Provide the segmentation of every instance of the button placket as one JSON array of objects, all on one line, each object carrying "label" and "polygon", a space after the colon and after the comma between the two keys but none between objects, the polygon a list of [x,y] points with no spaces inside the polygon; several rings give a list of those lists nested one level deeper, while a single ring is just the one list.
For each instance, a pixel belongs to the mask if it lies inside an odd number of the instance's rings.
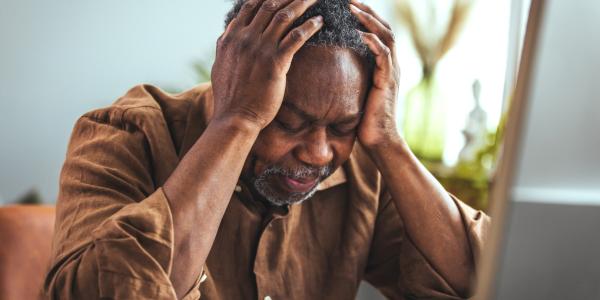
[{"label": "button placket", "polygon": [[254,272],[256,280],[257,295],[259,299],[272,299],[274,290],[272,289],[283,284],[278,276],[272,276],[277,273],[277,262],[272,259],[278,255],[279,248],[273,245],[280,243],[276,240],[281,237],[277,235],[281,226],[286,226],[283,224],[277,224],[274,222],[284,222],[289,217],[290,211],[290,207],[279,207],[275,208],[271,207],[269,211],[264,218],[263,228],[259,238],[254,264]]},{"label": "button placket", "polygon": [[[267,268],[267,264],[264,259],[265,255],[269,255],[265,249],[266,245],[269,242],[268,225],[267,226],[263,226],[263,228],[260,236],[254,263],[254,270],[256,281],[256,285],[257,291],[259,296],[265,294],[263,282],[269,279],[264,278],[260,270],[264,270]],[[268,295],[263,298],[267,300]]]},{"label": "button placket", "polygon": [[[266,217],[266,224],[263,225],[263,229],[259,239],[254,265],[254,272],[256,276],[256,285],[259,299],[261,299],[260,295],[264,295],[263,299],[273,299],[269,294],[268,288],[275,284],[270,280],[274,279],[264,275],[258,271],[261,270],[269,270],[273,267],[270,266],[267,258],[272,256],[273,254],[267,251],[269,245],[272,244],[274,236],[273,230],[274,228],[273,223],[283,217],[271,214]],[[268,275],[270,272],[266,271]]]}]

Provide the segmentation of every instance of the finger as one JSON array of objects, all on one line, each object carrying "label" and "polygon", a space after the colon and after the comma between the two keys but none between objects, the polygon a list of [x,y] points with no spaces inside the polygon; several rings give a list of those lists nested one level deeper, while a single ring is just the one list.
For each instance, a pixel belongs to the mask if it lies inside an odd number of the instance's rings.
[{"label": "finger", "polygon": [[383,43],[378,36],[372,33],[367,33],[359,31],[362,38],[365,43],[373,53],[375,55],[376,65],[377,68],[385,72],[390,72],[393,67],[393,62],[390,48]]},{"label": "finger", "polygon": [[223,41],[229,37],[230,33],[235,25],[233,22],[230,22],[227,26],[225,30],[219,37],[217,40],[217,44],[221,44]]},{"label": "finger", "polygon": [[243,4],[240,10],[236,16],[230,24],[234,23],[233,27],[234,26],[247,26],[252,20],[256,14],[257,11],[260,6],[265,0],[246,0]]},{"label": "finger", "polygon": [[378,20],[384,27],[391,30],[391,27],[388,22],[387,22],[381,17],[369,6],[357,0],[351,0],[350,2],[361,10],[368,13]]},{"label": "finger", "polygon": [[373,15],[360,9],[356,6],[350,3],[350,9],[355,16],[356,16],[360,23],[364,25],[370,32],[375,34],[379,36],[380,38],[388,47],[393,48],[394,46],[394,36],[392,30],[387,27],[383,24]]},{"label": "finger", "polygon": [[282,56],[291,62],[291,59],[296,52],[317,32],[322,28],[323,24],[323,16],[316,16],[308,20],[301,25],[295,28],[289,32],[280,44],[279,51]]},{"label": "finger", "polygon": [[276,40],[279,41],[284,34],[288,31],[290,27],[306,10],[317,2],[317,0],[295,0],[285,7],[277,12],[273,17],[264,34],[266,36],[271,37]]},{"label": "finger", "polygon": [[257,33],[262,33],[271,21],[274,14],[287,5],[292,0],[267,0],[262,3],[256,15],[252,21],[249,26],[252,27],[252,30]]}]

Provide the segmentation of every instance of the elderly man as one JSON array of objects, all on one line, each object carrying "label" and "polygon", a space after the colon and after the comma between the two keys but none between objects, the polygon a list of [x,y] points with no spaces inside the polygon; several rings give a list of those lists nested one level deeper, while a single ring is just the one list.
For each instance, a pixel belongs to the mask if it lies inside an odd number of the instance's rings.
[{"label": "elderly man", "polygon": [[393,35],[388,24],[364,4],[342,0],[239,0],[227,18],[227,26],[217,43],[217,58],[212,70],[212,82],[178,95],[169,95],[152,86],[136,86],[110,107],[86,113],[76,123],[61,176],[52,264],[45,285],[46,296],[57,299],[138,298],[151,299],[354,299],[360,280],[366,280],[391,299],[456,299],[469,296],[476,258],[482,246],[490,219],[450,196],[412,154],[394,126],[399,75]]}]

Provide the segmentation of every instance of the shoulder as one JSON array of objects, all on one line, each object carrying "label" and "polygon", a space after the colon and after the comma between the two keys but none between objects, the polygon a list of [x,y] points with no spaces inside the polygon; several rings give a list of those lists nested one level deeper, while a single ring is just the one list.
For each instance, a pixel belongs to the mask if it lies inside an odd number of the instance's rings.
[{"label": "shoulder", "polygon": [[[201,85],[180,94],[174,95],[169,94],[152,85],[139,85],[134,87],[110,106],[88,112],[81,116],[74,126],[67,151],[67,161],[64,165],[71,166],[75,161],[90,160],[99,162],[103,165],[114,164],[114,169],[132,168],[136,166],[136,161],[146,166],[144,170],[151,169],[154,182],[158,184],[164,182],[178,162],[183,143],[187,136],[193,136],[188,132],[197,132],[188,128],[196,128],[201,116],[206,114],[206,105],[202,102],[208,102],[207,94],[210,85]],[[140,170],[138,174],[144,173]]]},{"label": "shoulder", "polygon": [[134,125],[143,128],[162,121],[168,124],[187,121],[188,113],[191,107],[204,100],[205,96],[210,90],[210,84],[202,84],[180,94],[170,94],[153,85],[146,84],[142,84],[134,87],[129,90],[122,96],[117,99],[112,105],[85,113],[82,117],[110,125],[119,126]]},{"label": "shoulder", "polygon": [[[79,123],[111,126],[129,132],[141,132],[149,138],[169,138],[174,144],[180,144],[183,138],[190,119],[202,119],[202,115],[206,121],[212,112],[212,90],[209,83],[198,85],[191,89],[178,94],[170,94],[153,85],[143,84],[133,87],[110,106],[90,111],[81,116]],[[189,115],[192,109],[196,116]]]}]

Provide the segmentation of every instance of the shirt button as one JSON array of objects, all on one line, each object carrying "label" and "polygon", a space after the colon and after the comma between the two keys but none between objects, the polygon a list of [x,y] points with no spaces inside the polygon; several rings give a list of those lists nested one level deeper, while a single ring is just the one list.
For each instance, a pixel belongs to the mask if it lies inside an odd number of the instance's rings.
[{"label": "shirt button", "polygon": [[235,188],[235,192],[239,192],[238,193],[242,191],[242,187],[240,185],[236,185]]},{"label": "shirt button", "polygon": [[265,300],[271,300],[273,299],[269,296],[265,296],[264,299]]}]

